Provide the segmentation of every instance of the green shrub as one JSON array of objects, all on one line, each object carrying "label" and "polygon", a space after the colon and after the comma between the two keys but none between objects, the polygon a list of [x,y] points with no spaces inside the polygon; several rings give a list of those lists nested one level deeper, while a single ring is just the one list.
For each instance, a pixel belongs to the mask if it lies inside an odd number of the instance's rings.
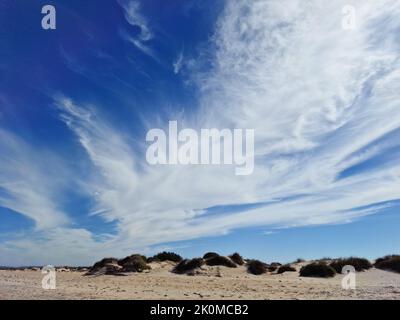
[{"label": "green shrub", "polygon": [[229,256],[229,257],[232,261],[238,265],[243,265],[245,263],[242,257],[239,253],[235,253]]},{"label": "green shrub", "polygon": [[399,255],[386,255],[386,256],[376,259],[374,264],[375,266],[380,263],[384,261],[387,261],[393,258],[395,258],[400,257]]},{"label": "green shrub", "polygon": [[205,260],[205,263],[210,266],[223,266],[232,268],[236,268],[237,266],[233,261],[226,257],[222,256],[214,256]]},{"label": "green shrub", "polygon": [[102,274],[108,274],[106,275],[116,274],[121,271],[122,267],[118,265],[118,260],[115,258],[103,258],[103,259],[95,263],[85,274],[86,275],[94,275],[99,273]]},{"label": "green shrub", "polygon": [[166,251],[159,253],[150,258],[147,259],[148,262],[158,261],[162,262],[163,261],[167,261],[178,262],[182,261],[182,257],[179,255],[175,253],[171,252],[164,252]]},{"label": "green shrub", "polygon": [[103,268],[102,269],[106,272],[103,274],[110,275],[121,275],[122,267],[118,265],[114,264],[105,264],[107,265]]},{"label": "green shrub", "polygon": [[267,272],[268,265],[258,260],[251,260],[247,262],[247,268],[248,272],[255,275],[259,275],[263,274]]},{"label": "green shrub", "polygon": [[138,254],[133,254],[119,260],[118,263],[118,264],[122,266],[126,263],[132,260],[133,259],[140,259],[146,262],[147,260],[146,256]]},{"label": "green shrub", "polygon": [[377,259],[377,262],[375,262],[375,267],[382,270],[392,271],[395,272],[400,273],[400,256],[396,255],[391,255],[393,256],[388,256],[381,258]]},{"label": "green shrub", "polygon": [[153,256],[152,257],[148,257],[146,260],[147,263],[157,262],[161,262],[161,261],[157,259]]},{"label": "green shrub", "polygon": [[279,274],[281,274],[285,272],[295,272],[296,270],[295,268],[289,265],[282,265],[284,266],[280,266],[277,272]]},{"label": "green shrub", "polygon": [[281,266],[282,266],[282,264],[278,262],[272,262],[270,265],[270,266],[277,267],[277,268]]},{"label": "green shrub", "polygon": [[331,262],[330,266],[338,273],[342,273],[342,268],[347,265],[350,265],[354,267],[356,271],[362,271],[370,269],[373,265],[367,259],[355,257],[351,257],[349,258],[345,258],[337,259]]},{"label": "green shrub", "polygon": [[195,258],[193,259],[185,259],[178,263],[173,270],[174,273],[182,274],[188,272],[192,271],[197,268],[199,268],[204,265],[204,259],[200,258]]},{"label": "green shrub", "polygon": [[114,258],[103,258],[103,259],[95,263],[90,269],[90,270],[99,269],[104,267],[108,264],[118,264],[118,259]]},{"label": "green shrub", "polygon": [[269,265],[268,267],[268,271],[273,272],[277,270],[278,268],[278,266],[274,265]]},{"label": "green shrub", "polygon": [[272,272],[276,271],[280,266],[281,268],[282,264],[278,262],[272,262],[271,264],[267,266],[268,270],[268,271]]},{"label": "green shrub", "polygon": [[295,263],[302,263],[307,261],[301,258],[297,258],[294,262]]},{"label": "green shrub", "polygon": [[122,267],[122,271],[125,272],[142,272],[143,270],[147,270],[151,268],[148,266],[146,261],[146,257],[138,254],[134,254],[129,256],[128,256],[123,259],[119,260],[118,263]]},{"label": "green shrub", "polygon": [[206,252],[208,253],[204,254],[203,259],[208,259],[214,257],[219,256],[219,254],[214,252]]},{"label": "green shrub", "polygon": [[303,277],[321,277],[323,278],[332,277],[336,274],[335,269],[323,262],[319,262],[317,263],[316,262],[303,266],[300,270],[300,276]]}]

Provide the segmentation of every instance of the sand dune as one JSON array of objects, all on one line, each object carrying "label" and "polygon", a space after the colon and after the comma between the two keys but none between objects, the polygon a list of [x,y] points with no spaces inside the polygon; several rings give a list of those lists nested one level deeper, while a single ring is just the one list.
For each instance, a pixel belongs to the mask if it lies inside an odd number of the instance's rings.
[{"label": "sand dune", "polygon": [[[57,272],[57,290],[45,290],[41,288],[42,275],[40,271],[0,271],[0,299],[400,299],[400,274],[379,270],[374,268],[364,272],[357,273],[357,290],[344,290],[341,286],[342,274],[328,279],[299,277],[298,272],[287,272],[283,274],[266,274],[259,276],[248,274],[244,265],[237,268],[228,268],[220,266],[203,266],[196,276],[178,275],[170,272],[174,265],[172,262],[150,263],[152,270],[139,273],[130,273],[125,276],[104,275],[100,276],[84,276],[82,272]],[[297,271],[301,264],[296,264]]]}]

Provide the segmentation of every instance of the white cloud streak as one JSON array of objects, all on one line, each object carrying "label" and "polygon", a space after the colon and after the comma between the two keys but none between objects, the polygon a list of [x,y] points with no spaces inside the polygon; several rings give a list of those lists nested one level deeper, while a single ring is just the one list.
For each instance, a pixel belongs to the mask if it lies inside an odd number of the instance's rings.
[{"label": "white cloud streak", "polygon": [[[36,150],[11,133],[4,130],[0,129],[0,206],[8,208],[12,210],[23,214],[32,219],[36,226],[37,230],[43,230],[67,223],[68,219],[67,215],[58,207],[57,203],[59,186],[63,184],[63,179],[65,171],[60,164],[60,159],[45,150]],[[57,176],[53,176],[56,172]]]},{"label": "white cloud streak", "polygon": [[153,34],[148,26],[148,22],[146,18],[141,14],[140,9],[140,2],[135,0],[119,0],[118,2],[124,10],[124,15],[127,22],[131,25],[140,28],[140,32],[139,37],[141,41],[147,41],[153,38]]},{"label": "white cloud streak", "polygon": [[183,52],[180,52],[177,58],[173,63],[173,70],[175,74],[178,74],[182,68],[183,64]]},{"label": "white cloud streak", "polygon": [[139,50],[144,54],[152,58],[159,63],[159,60],[153,50],[148,46],[147,42],[153,39],[154,36],[149,26],[146,18],[142,15],[140,2],[135,0],[119,0],[118,2],[122,8],[124,12],[124,16],[126,21],[132,26],[139,28],[139,35],[131,35],[127,32],[123,31],[120,32],[121,37],[126,41],[132,44]]}]

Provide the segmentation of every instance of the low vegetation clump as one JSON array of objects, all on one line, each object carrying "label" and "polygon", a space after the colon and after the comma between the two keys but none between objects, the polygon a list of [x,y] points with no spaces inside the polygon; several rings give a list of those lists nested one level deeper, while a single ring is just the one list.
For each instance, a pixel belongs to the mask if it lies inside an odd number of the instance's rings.
[{"label": "low vegetation clump", "polygon": [[219,256],[219,254],[215,252],[206,252],[208,253],[204,254],[203,259],[208,259],[214,257]]},{"label": "low vegetation clump", "polygon": [[242,259],[244,258],[238,253],[235,253],[229,256],[229,257],[232,261],[238,265],[242,265],[246,262]]},{"label": "low vegetation clump", "polygon": [[118,265],[118,260],[115,258],[103,258],[103,259],[97,262],[87,271],[86,275],[105,274],[109,275],[118,273],[122,269],[120,265]]},{"label": "low vegetation clump", "polygon": [[200,258],[195,258],[193,259],[185,259],[178,263],[173,270],[174,273],[183,274],[185,273],[195,271],[193,270],[199,268],[205,264],[204,259]]},{"label": "low vegetation clump", "polygon": [[347,265],[353,266],[354,267],[356,271],[362,271],[370,269],[372,265],[368,259],[355,257],[351,257],[349,258],[344,258],[333,260],[330,264],[331,267],[338,273],[342,273],[342,268]]},{"label": "low vegetation clump", "polygon": [[165,252],[161,252],[147,259],[147,262],[155,262],[153,261],[160,262],[167,261],[178,262],[182,261],[182,257],[181,256],[177,254],[172,252],[168,252],[164,251]]},{"label": "low vegetation clump", "polygon": [[122,259],[118,260],[118,264],[122,266],[128,262],[134,259],[139,259],[145,262],[147,261],[147,260],[146,256],[138,254],[132,254]]},{"label": "low vegetation clump", "polygon": [[258,260],[251,260],[247,262],[247,269],[249,273],[256,275],[260,275],[266,273],[268,269],[268,265]]},{"label": "low vegetation clump", "polygon": [[295,263],[301,263],[306,262],[306,260],[301,258],[297,258],[294,262]]},{"label": "low vegetation clump", "polygon": [[269,265],[268,267],[268,271],[272,272],[276,271],[279,267],[275,265]]},{"label": "low vegetation clump", "polygon": [[117,265],[118,263],[118,259],[114,258],[103,258],[103,259],[95,263],[91,268],[91,270],[94,269],[99,269],[104,267],[109,264],[113,264]]},{"label": "low vegetation clump", "polygon": [[400,257],[400,255],[386,255],[386,256],[376,259],[374,264],[375,266],[380,263],[384,261],[386,261],[391,259]]},{"label": "low vegetation clump", "polygon": [[289,265],[282,265],[284,266],[280,266],[277,272],[279,274],[281,274],[285,272],[295,272],[296,270],[295,268]]},{"label": "low vegetation clump", "polygon": [[278,267],[282,266],[282,264],[278,262],[273,262],[269,265],[279,268]]},{"label": "low vegetation clump", "polygon": [[335,260],[330,257],[324,256],[326,257],[324,257],[318,260],[321,261],[330,261]]},{"label": "low vegetation clump", "polygon": [[282,266],[282,264],[278,262],[273,262],[269,265],[268,266],[268,271],[273,272],[277,270],[278,269]]},{"label": "low vegetation clump", "polygon": [[329,257],[323,257],[323,258],[316,260],[313,261],[315,262],[319,262],[329,264],[335,260],[336,259],[333,259]]},{"label": "low vegetation clump", "polygon": [[226,257],[222,256],[213,256],[213,257],[206,259],[205,262],[208,266],[223,266],[231,268],[236,268],[237,266],[232,260]]},{"label": "low vegetation clump", "polygon": [[121,266],[113,264],[108,264],[110,265],[107,265],[103,268],[104,272],[104,274],[109,275],[121,275],[122,268],[121,267]]},{"label": "low vegetation clump", "polygon": [[300,270],[300,276],[303,277],[319,277],[323,278],[334,277],[336,272],[335,271],[332,267],[323,262],[316,262],[303,266]]},{"label": "low vegetation clump", "polygon": [[138,254],[134,254],[118,261],[118,264],[122,267],[122,271],[125,272],[143,272],[141,271],[152,269],[147,264],[146,259],[147,261],[146,257]]},{"label": "low vegetation clump", "polygon": [[395,272],[400,273],[400,256],[398,255],[389,255],[391,256],[387,256],[377,259],[375,263],[375,267],[382,270],[392,271]]}]

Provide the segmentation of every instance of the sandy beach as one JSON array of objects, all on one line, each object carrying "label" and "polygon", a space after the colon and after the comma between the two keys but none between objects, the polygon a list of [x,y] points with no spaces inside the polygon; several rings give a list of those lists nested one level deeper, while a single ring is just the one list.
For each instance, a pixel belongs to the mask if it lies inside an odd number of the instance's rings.
[{"label": "sandy beach", "polygon": [[[249,274],[244,266],[229,268],[221,266],[203,266],[199,273],[193,276],[175,274],[170,272],[175,264],[168,262],[155,262],[150,264],[152,270],[139,273],[128,273],[124,275],[118,275],[84,276],[84,272],[56,272],[57,288],[53,290],[43,290],[41,284],[43,274],[39,271],[10,271],[4,270],[0,271],[0,299],[147,299],[272,299],[400,299],[400,274],[376,269],[372,269],[357,273],[357,290],[344,290],[341,286],[342,275],[337,275],[332,278],[311,278],[299,277],[298,272],[286,272],[282,274],[266,274],[258,276]],[[298,264],[294,266],[298,271],[302,264]]]}]

